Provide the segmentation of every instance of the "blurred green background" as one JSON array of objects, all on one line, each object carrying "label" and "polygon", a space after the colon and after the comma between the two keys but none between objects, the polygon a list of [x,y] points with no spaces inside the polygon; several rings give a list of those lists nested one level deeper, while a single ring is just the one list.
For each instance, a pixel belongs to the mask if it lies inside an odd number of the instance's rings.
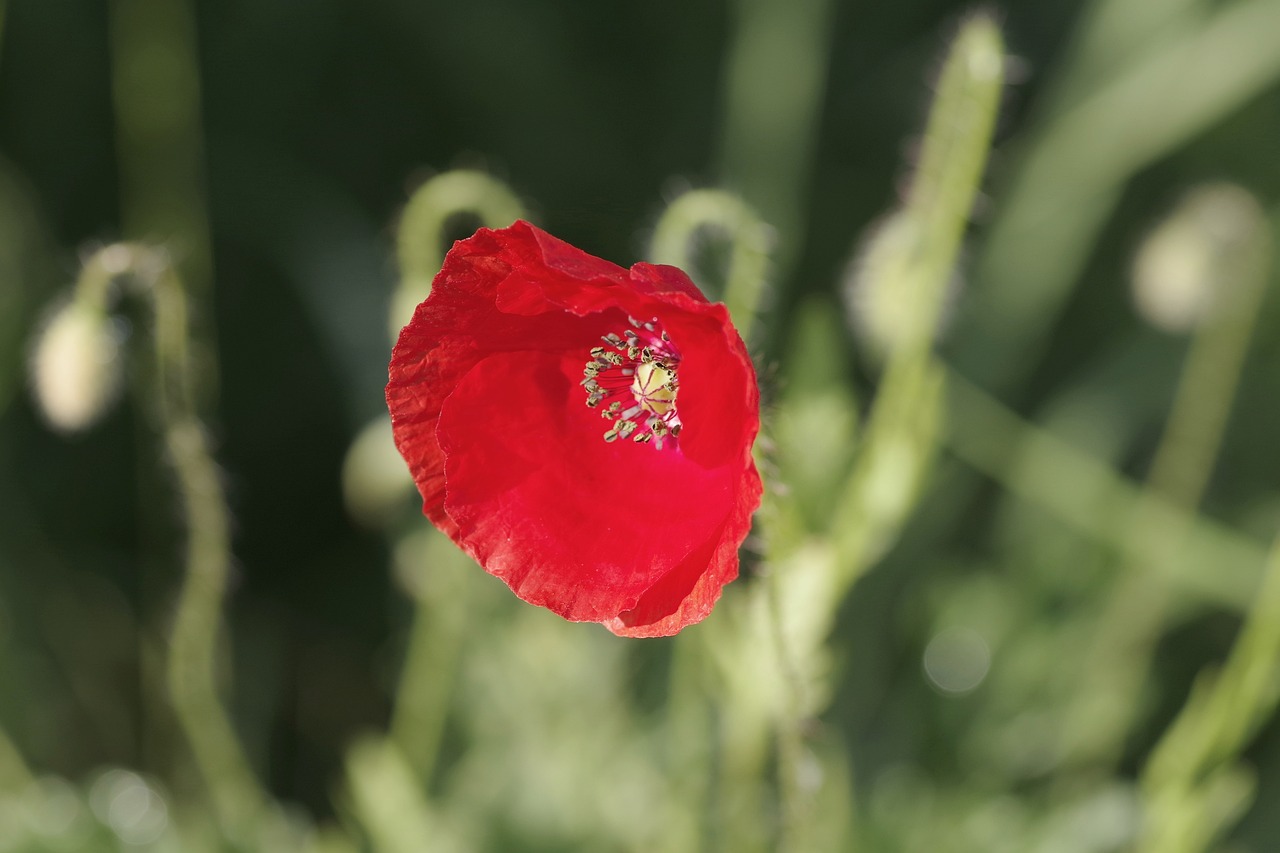
[{"label": "blurred green background", "polygon": [[[392,552],[416,548],[413,499],[380,530],[355,522],[344,504],[341,467],[357,432],[382,413],[398,214],[421,181],[452,168],[481,169],[505,182],[545,230],[624,266],[644,257],[661,211],[688,188],[717,187],[742,196],[773,229],[769,284],[751,340],[766,397],[766,484],[802,510],[814,542],[848,521],[828,517],[866,412],[883,375],[863,319],[844,324],[841,299],[910,182],[943,59],[972,4],[754,0],[618,4],[578,1],[7,0],[0,37],[0,726],[44,786],[34,795],[18,784],[0,812],[0,849],[237,849],[732,850],[785,846],[773,756],[754,761],[763,779],[744,807],[734,792],[733,688],[699,676],[698,711],[681,712],[681,666],[757,676],[725,639],[628,642],[520,605],[474,566],[436,584],[436,612],[462,613],[437,639],[448,662],[438,755],[417,787],[428,837],[400,827],[383,836],[355,778],[395,774],[351,746],[391,721],[416,608]],[[805,849],[1118,851],[1138,843],[1144,768],[1203,667],[1226,659],[1252,601],[1280,509],[1280,308],[1273,267],[1238,248],[1273,233],[1280,188],[1280,4],[1275,0],[1056,0],[989,5],[1010,54],[990,158],[959,259],[941,358],[955,370],[940,429],[917,460],[932,470],[850,591],[818,604],[835,628],[816,641],[818,694],[801,716],[804,750],[816,755]],[[129,391],[92,428],[66,436],[46,425],[26,387],[25,366],[39,330],[93,248],[124,238],[167,246],[190,287],[203,408],[232,515],[234,559],[223,634],[225,695],[247,758],[293,828],[288,843],[215,829],[163,686],[165,648],[182,577],[180,512],[144,391],[148,368],[131,357]],[[1131,271],[1145,239],[1198,186],[1218,181],[1238,185],[1178,236],[1218,292],[1256,278],[1261,300],[1211,350],[1198,384],[1179,377],[1201,337],[1157,329],[1134,308]],[[1270,851],[1280,830],[1280,735],[1266,701],[1236,747],[1256,775],[1253,797],[1204,794],[1234,851]],[[169,803],[156,833],[134,832],[92,802],[108,768],[128,768]],[[1148,482],[1164,434],[1178,390],[1190,384],[1187,429],[1209,461]],[[1189,543],[1113,509],[1116,487],[1201,512]],[[750,542],[742,587],[785,577],[783,556]],[[1145,574],[1144,535],[1196,559],[1178,572]],[[148,339],[146,310],[128,308],[116,323],[131,352]],[[1097,725],[1088,698],[1114,696],[1120,679],[1124,722]],[[710,244],[694,263],[713,292],[722,255]],[[679,779],[689,754],[708,780],[691,800]],[[1024,458],[1017,450],[1042,427],[1062,441]],[[1089,673],[1110,656],[1106,631],[1119,630],[1116,672]],[[1156,611],[1125,639],[1126,609]],[[1194,417],[1226,407],[1221,436]],[[462,237],[477,221],[461,216],[445,237]],[[1248,349],[1242,368],[1232,366],[1232,340]]]}]

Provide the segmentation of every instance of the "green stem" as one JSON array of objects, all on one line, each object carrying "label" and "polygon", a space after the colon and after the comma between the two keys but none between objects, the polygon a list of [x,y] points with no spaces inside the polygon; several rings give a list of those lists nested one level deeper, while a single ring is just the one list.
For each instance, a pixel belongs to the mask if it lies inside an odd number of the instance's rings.
[{"label": "green stem", "polygon": [[[182,361],[193,355],[189,372],[199,371],[200,377],[180,380],[208,406],[216,400],[219,382],[212,296],[214,284],[212,242],[205,190],[205,161],[201,106],[201,91],[194,0],[109,0],[107,6],[110,61],[110,81],[115,123],[115,150],[119,173],[120,231],[127,239],[173,247],[192,309],[179,325],[164,323],[165,328],[181,328]],[[141,534],[146,558],[140,562],[143,596],[163,587],[169,517],[163,508],[165,488],[147,454],[154,437],[144,431],[137,436],[139,458],[145,460],[138,471]],[[146,696],[163,697],[165,686],[146,682],[143,689]],[[144,731],[144,751],[151,751],[152,728]],[[147,611],[160,604],[144,600],[141,605]],[[169,333],[158,325],[156,334]]]},{"label": "green stem", "polygon": [[[445,723],[465,627],[456,598],[465,583],[459,579],[445,592],[426,588],[414,590],[415,610],[391,724],[391,737],[424,783],[433,772]],[[456,170],[440,174],[423,184],[412,196],[403,213],[397,233],[397,252],[402,274],[390,311],[390,329],[393,340],[411,317],[415,306],[428,296],[433,279],[442,266],[446,250],[444,243],[450,222],[458,216],[473,214],[488,228],[503,227],[525,215],[522,204],[506,185],[480,171]],[[421,573],[421,563],[446,569],[460,557],[452,546],[436,547],[445,541],[434,536],[420,549],[416,534],[400,542],[397,549],[408,557],[405,572],[412,577]]]},{"label": "green stem", "polygon": [[[948,54],[926,129],[922,156],[904,207],[898,213],[908,226],[897,232],[892,252],[901,256],[883,266],[895,274],[867,286],[890,289],[913,303],[902,315],[913,318],[912,326],[893,344],[864,434],[864,443],[836,509],[838,553],[847,584],[852,584],[904,518],[932,450],[941,391],[941,375],[933,363],[931,352],[944,301],[944,293],[977,192],[991,141],[1003,78],[1004,52],[999,30],[988,15],[975,15],[962,28]],[[895,478],[906,483],[911,493],[897,503],[885,502],[881,485]],[[882,475],[892,462],[892,478]]]},{"label": "green stem", "polygon": [[441,844],[440,833],[431,818],[431,814],[412,769],[392,741],[370,738],[358,742],[349,749],[346,762],[347,791],[355,815],[367,834],[372,850],[376,853],[407,853],[442,846],[452,850],[452,845]]},{"label": "green stem", "polygon": [[[649,254],[651,261],[676,266],[696,274],[695,252],[699,238],[708,231],[727,240],[729,247],[723,300],[741,336],[749,342],[764,291],[772,239],[770,230],[747,204],[730,193],[714,190],[695,190],[682,195],[670,204],[656,224]],[[769,719],[763,708],[739,695],[743,673],[727,670],[721,723],[723,749],[719,766],[718,812],[710,822],[721,834],[720,848],[738,851],[758,849],[766,833],[759,818],[759,806],[768,750]],[[683,664],[673,671],[673,706],[670,719],[678,735],[693,728],[703,696],[689,681],[692,665],[691,639],[677,639],[677,663]],[[682,761],[681,775],[692,796],[712,805],[708,791],[711,760]],[[739,635],[730,644],[736,647],[759,639],[750,634],[759,625],[749,618],[733,628]],[[743,602],[750,609],[755,600]]]},{"label": "green stem", "polygon": [[656,223],[649,254],[652,262],[676,266],[692,273],[696,269],[695,252],[699,237],[708,231],[721,236],[729,243],[729,256],[724,278],[723,300],[742,338],[749,342],[764,293],[772,241],[772,232],[749,205],[731,193],[715,190],[694,190],[684,194],[670,204]]},{"label": "green stem", "polygon": [[[778,782],[782,813],[779,844],[783,849],[805,849],[814,798],[801,782],[806,750],[802,733],[808,715],[814,712],[805,675],[816,679],[823,668],[817,660],[835,608],[862,571],[889,542],[911,508],[936,444],[941,395],[941,374],[931,355],[944,295],[978,187],[991,140],[1003,77],[1004,54],[999,31],[991,17],[978,14],[967,21],[954,41],[945,64],[927,126],[922,156],[904,207],[898,213],[909,237],[892,248],[901,255],[885,266],[897,275],[873,283],[909,298],[913,325],[892,347],[858,456],[835,509],[832,560],[822,562],[820,575],[811,577],[787,561],[794,554],[769,553],[773,570],[788,577],[767,578],[762,592],[780,689],[785,695],[770,702],[777,738]],[[797,590],[809,584],[823,593],[809,601]]]},{"label": "green stem", "polygon": [[675,638],[669,678],[669,698],[666,705],[665,755],[666,775],[675,790],[669,800],[673,813],[666,821],[671,828],[666,841],[671,850],[691,853],[711,849],[709,833],[712,825],[711,805],[712,753],[710,746],[713,734],[705,687],[704,664],[706,648],[701,637],[690,632]]},{"label": "green stem", "polygon": [[782,599],[781,580],[776,572],[772,572],[764,580],[773,643],[782,682],[786,688],[786,696],[781,699],[777,727],[777,745],[780,822],[777,849],[781,852],[806,850],[805,831],[812,818],[813,798],[802,783],[802,765],[807,752],[802,729],[807,716],[807,685],[800,673],[786,633]]},{"label": "green stem", "polygon": [[118,244],[99,251],[86,264],[76,287],[76,299],[109,309],[120,294],[116,282],[132,285],[134,293],[146,301],[154,314],[156,413],[168,460],[175,474],[186,533],[185,576],[178,598],[170,642],[167,681],[176,714],[211,795],[218,818],[228,831],[246,837],[262,814],[265,796],[253,775],[218,694],[216,683],[219,621],[230,565],[229,516],[219,476],[204,427],[196,414],[187,320],[187,299],[184,287],[168,257],[162,252],[131,244]]},{"label": "green stem", "polygon": [[[1133,518],[1140,500],[1146,500],[1149,514],[1157,520],[1159,536],[1182,528],[1189,532],[1177,559],[1152,567],[1165,573],[1167,583],[1176,585],[1182,595],[1239,610],[1246,609],[1252,597],[1258,567],[1264,560],[1265,550],[1236,532],[1209,519],[1198,517],[1155,494],[1143,498],[1140,487],[1097,459],[1042,428],[1024,420],[955,371],[947,373],[948,410],[947,447],[962,462],[999,483],[1012,494],[1042,508],[1080,534],[1103,546],[1127,553],[1130,543],[1116,541],[1116,518]],[[1214,572],[1202,571],[1205,565],[1213,565]]]},{"label": "green stem", "polygon": [[[1036,359],[1089,254],[1089,247],[1119,200],[1124,183],[1137,172],[1208,127],[1280,76],[1280,51],[1276,51],[1273,34],[1280,30],[1280,4],[1272,0],[1244,0],[1222,6],[1207,20],[1185,26],[1106,77],[1088,96],[1073,100],[1070,110],[1057,114],[1026,143],[975,269],[975,280],[982,283],[966,307],[962,333],[956,336],[955,361],[964,373],[996,391],[1021,381]],[[1143,28],[1155,20],[1144,6]]]},{"label": "green stem", "polygon": [[1269,273],[1269,241],[1258,210],[1220,269],[1217,308],[1196,329],[1165,429],[1155,452],[1146,486],[1127,525],[1129,558],[1121,567],[1118,586],[1106,606],[1082,675],[1086,681],[1064,723],[1062,753],[1075,766],[1118,762],[1126,733],[1139,710],[1146,673],[1174,592],[1159,568],[1178,559],[1189,533],[1187,523],[1172,528],[1163,522],[1162,509],[1170,504],[1191,516],[1199,504],[1219,450]]},{"label": "green stem", "polygon": [[211,794],[217,814],[225,827],[245,833],[260,819],[265,797],[251,771],[225,709],[221,705],[216,684],[218,630],[229,565],[228,518],[217,471],[203,427],[192,417],[173,412],[164,427],[167,452],[176,472],[188,530],[186,578],[179,596],[172,633],[168,670],[169,689],[181,723]]},{"label": "green stem", "polygon": [[[1243,801],[1227,812],[1207,810],[1208,790],[1223,775],[1280,702],[1280,683],[1275,675],[1280,669],[1280,540],[1276,541],[1271,552],[1260,588],[1233,649],[1220,672],[1202,674],[1186,704],[1153,751],[1141,777],[1146,816],[1137,849],[1141,853],[1200,853],[1243,806]],[[1252,794],[1252,785],[1245,781],[1242,796]]]},{"label": "green stem", "polygon": [[413,578],[410,589],[416,607],[388,735],[424,784],[430,780],[436,764],[458,668],[466,624],[467,586],[463,563],[466,559],[448,540],[433,530],[427,529],[411,535],[398,543],[396,557],[402,576]]}]

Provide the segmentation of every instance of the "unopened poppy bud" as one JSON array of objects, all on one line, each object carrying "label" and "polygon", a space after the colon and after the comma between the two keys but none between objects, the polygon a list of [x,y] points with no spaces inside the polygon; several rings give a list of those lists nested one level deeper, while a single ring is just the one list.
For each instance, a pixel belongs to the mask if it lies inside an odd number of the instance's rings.
[{"label": "unopened poppy bud", "polygon": [[1262,212],[1255,199],[1246,190],[1231,184],[1220,183],[1203,186],[1190,191],[1174,211],[1146,238],[1135,259],[1132,281],[1135,307],[1139,314],[1154,326],[1169,332],[1186,332],[1202,321],[1225,292],[1235,274],[1239,252],[1261,223]]},{"label": "unopened poppy bud", "polygon": [[42,413],[52,427],[63,432],[75,432],[88,427],[103,413],[114,399],[121,385],[120,343],[117,330],[112,320],[98,307],[71,300],[54,313],[37,340],[30,364],[33,392]]},{"label": "unopened poppy bud", "polygon": [[905,210],[898,210],[872,226],[846,271],[843,293],[847,316],[859,345],[872,357],[879,359],[923,336],[937,336],[948,323],[960,284],[959,276],[953,274],[937,306],[939,296],[932,292],[927,272],[921,265],[923,235],[919,221]]},{"label": "unopened poppy bud", "polygon": [[414,484],[394,443],[390,419],[383,417],[369,424],[359,433],[348,451],[342,470],[342,482],[344,498],[348,511],[358,522],[375,529],[393,517],[396,511],[406,505],[406,499],[414,490]]}]

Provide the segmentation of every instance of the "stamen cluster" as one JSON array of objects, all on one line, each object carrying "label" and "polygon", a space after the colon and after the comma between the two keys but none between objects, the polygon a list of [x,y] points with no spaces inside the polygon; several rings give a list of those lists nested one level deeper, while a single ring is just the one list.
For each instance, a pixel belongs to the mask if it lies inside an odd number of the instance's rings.
[{"label": "stamen cluster", "polygon": [[607,345],[590,349],[591,359],[585,364],[582,384],[587,393],[586,405],[590,408],[600,408],[603,419],[613,422],[603,436],[606,443],[629,438],[638,443],[652,443],[655,448],[674,448],[682,425],[676,407],[680,355],[665,331],[661,330],[656,319],[643,323],[628,317],[631,327],[620,334],[611,333],[601,338]]}]

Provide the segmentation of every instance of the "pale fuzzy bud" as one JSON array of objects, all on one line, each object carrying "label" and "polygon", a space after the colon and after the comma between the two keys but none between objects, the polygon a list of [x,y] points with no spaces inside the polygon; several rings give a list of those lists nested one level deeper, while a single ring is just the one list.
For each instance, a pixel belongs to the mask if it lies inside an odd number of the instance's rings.
[{"label": "pale fuzzy bud", "polygon": [[1134,303],[1139,314],[1154,326],[1169,332],[1186,332],[1203,320],[1226,289],[1235,273],[1238,252],[1259,225],[1263,214],[1255,199],[1245,190],[1235,185],[1222,183],[1199,187],[1189,192],[1175,210],[1146,238],[1135,259],[1132,278]]},{"label": "pale fuzzy bud", "polygon": [[[898,210],[871,226],[845,273],[843,293],[847,316],[859,346],[875,359],[882,359],[894,350],[926,335],[939,336],[949,323],[961,285],[961,278],[953,272],[941,297],[942,305],[930,305],[930,301],[938,298],[929,292],[933,287],[920,264],[922,235],[918,221],[904,210]],[[929,322],[937,322],[933,331],[923,328]]]},{"label": "pale fuzzy bud", "polygon": [[342,470],[343,493],[348,512],[357,520],[372,528],[379,527],[405,506],[408,495],[413,492],[413,482],[404,460],[394,445],[390,419],[383,417],[367,425],[358,435],[348,451]]},{"label": "pale fuzzy bud", "polygon": [[33,393],[43,415],[51,426],[62,432],[75,432],[86,428],[102,415],[115,398],[121,385],[120,334],[114,322],[100,309],[73,301],[57,309],[43,329],[32,353],[30,368]]}]

